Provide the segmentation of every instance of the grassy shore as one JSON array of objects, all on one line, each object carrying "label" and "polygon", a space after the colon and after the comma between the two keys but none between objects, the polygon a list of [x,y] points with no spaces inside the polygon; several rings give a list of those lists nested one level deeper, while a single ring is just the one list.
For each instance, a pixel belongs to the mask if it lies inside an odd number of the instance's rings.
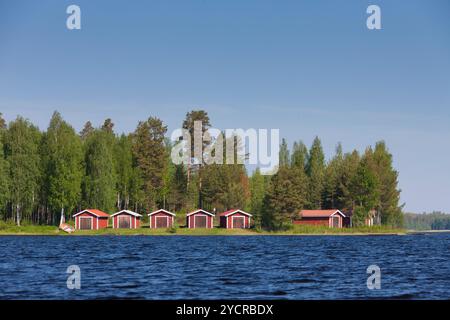
[{"label": "grassy shore", "polygon": [[298,225],[293,226],[290,230],[272,232],[268,231],[251,229],[225,229],[216,227],[212,229],[189,229],[182,227],[170,229],[150,229],[147,225],[137,229],[113,229],[110,227],[106,229],[94,230],[78,230],[74,233],[70,235],[60,230],[55,226],[31,225],[25,225],[20,227],[6,223],[0,223],[0,235],[63,235],[72,236],[95,235],[159,235],[163,236],[172,235],[197,236],[226,235],[244,235],[248,236],[255,235],[359,235],[382,234],[406,234],[406,230],[384,226],[334,229],[325,227]]}]

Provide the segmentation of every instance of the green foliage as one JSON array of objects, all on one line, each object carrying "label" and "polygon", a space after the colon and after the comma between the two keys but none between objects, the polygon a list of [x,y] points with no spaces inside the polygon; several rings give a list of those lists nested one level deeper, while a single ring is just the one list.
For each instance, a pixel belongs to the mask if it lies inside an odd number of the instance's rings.
[{"label": "green foliage", "polygon": [[64,121],[59,113],[55,112],[50,122],[49,128],[43,137],[42,156],[44,165],[46,193],[49,208],[55,211],[60,211],[64,210],[71,211],[80,201],[82,175],[82,164],[83,158],[81,142],[74,129]]},{"label": "green foliage", "polygon": [[130,205],[130,201],[135,200],[133,196],[133,185],[135,182],[132,151],[132,142],[130,137],[123,134],[118,139],[117,137],[114,147],[114,153],[116,178],[116,185],[117,201],[116,206],[118,210],[129,209]]},{"label": "green foliage", "polygon": [[279,166],[282,167],[289,166],[290,164],[289,152],[287,143],[285,139],[283,138],[280,146],[279,157]]},{"label": "green foliage", "polygon": [[322,194],[324,187],[325,165],[325,158],[320,140],[317,136],[314,140],[310,150],[309,155],[306,171],[309,178],[309,208],[314,209],[322,209]]},{"label": "green foliage", "polygon": [[142,205],[144,210],[147,211],[154,209],[161,202],[159,197],[163,186],[163,180],[166,164],[166,158],[165,135],[167,128],[159,118],[150,117],[147,121],[140,122],[132,136],[133,144],[133,157],[136,166],[139,170],[141,184],[142,196]]},{"label": "green foliage", "polygon": [[266,191],[266,180],[262,174],[261,176],[260,170],[256,169],[250,179],[250,195],[251,193],[249,213],[250,211],[253,216],[253,220],[255,225],[257,229],[261,228],[262,217],[264,209],[264,199]]},{"label": "green foliage", "polygon": [[113,145],[114,137],[112,134],[106,131],[97,129],[88,136],[85,145],[85,175],[83,185],[83,198],[82,202],[85,207],[97,208],[108,212],[112,211],[115,206],[116,194],[115,190],[116,182]]},{"label": "green foliage", "polygon": [[2,216],[3,210],[6,208],[8,200],[10,196],[9,194],[10,182],[10,177],[9,172],[10,174],[9,162],[5,159],[4,140],[6,132],[6,121],[2,118],[2,114],[0,112],[0,216]]},{"label": "green foliage", "polygon": [[291,157],[291,165],[297,167],[301,168],[303,170],[307,169],[306,168],[307,163],[308,159],[308,150],[305,144],[301,141],[297,142],[294,142],[293,149]]},{"label": "green foliage", "polygon": [[31,215],[37,203],[37,197],[40,179],[42,174],[40,168],[40,164],[41,158],[39,152],[39,148],[41,141],[41,134],[38,129],[27,120],[19,116],[15,121],[11,122],[8,129],[5,134],[5,146],[4,146],[6,158],[9,164],[9,174],[11,182],[9,192],[10,202],[15,211],[15,221],[19,226],[23,215],[27,220]]},{"label": "green foliage", "polygon": [[376,208],[380,214],[382,223],[395,226],[402,226],[403,221],[402,210],[403,205],[399,205],[400,197],[400,191],[398,188],[398,172],[393,167],[393,163],[392,156],[389,152],[384,141],[376,142],[375,148],[371,156],[369,164],[376,175],[379,182],[379,201]]},{"label": "green foliage", "polygon": [[[78,136],[56,111],[46,132],[42,133],[27,120],[19,117],[7,126],[0,113],[0,216],[6,221],[42,224],[55,223],[59,212],[77,210],[88,207],[101,209],[107,212],[122,209],[129,209],[144,214],[157,207],[179,212],[178,223],[184,223],[183,214],[199,207],[218,212],[233,208],[240,208],[252,213],[255,229],[286,230],[292,227],[291,221],[304,208],[321,209],[332,208],[353,211],[353,222],[355,226],[363,225],[366,218],[375,213],[375,223],[393,226],[401,226],[403,222],[402,205],[399,205],[398,172],[393,168],[392,157],[384,142],[377,142],[374,149],[368,148],[362,156],[356,151],[344,154],[341,145],[337,146],[335,156],[326,163],[320,139],[316,137],[309,151],[301,141],[295,142],[291,153],[284,138],[281,145],[279,171],[273,176],[263,176],[258,169],[248,178],[244,164],[228,162],[232,157],[236,161],[243,150],[242,142],[234,137],[204,143],[203,148],[226,146],[231,138],[235,147],[234,155],[224,154],[225,164],[204,164],[192,158],[190,163],[177,165],[172,163],[170,156],[172,146],[165,136],[167,128],[160,119],[151,117],[140,123],[132,134],[115,136],[113,120],[107,118],[98,130],[88,121]],[[204,131],[211,126],[208,114],[201,109],[188,112],[182,126],[193,134],[195,120],[202,121]],[[439,228],[446,225],[441,218],[433,226]]]},{"label": "green foliage", "polygon": [[304,172],[298,168],[281,167],[275,175],[271,178],[264,201],[264,213],[262,219],[263,226],[273,230],[277,230],[289,228],[292,220],[308,203],[308,179]]},{"label": "green foliage", "polygon": [[404,216],[404,226],[406,229],[419,230],[450,230],[450,214],[439,212],[433,212],[431,213],[421,213],[423,214],[405,213]]}]

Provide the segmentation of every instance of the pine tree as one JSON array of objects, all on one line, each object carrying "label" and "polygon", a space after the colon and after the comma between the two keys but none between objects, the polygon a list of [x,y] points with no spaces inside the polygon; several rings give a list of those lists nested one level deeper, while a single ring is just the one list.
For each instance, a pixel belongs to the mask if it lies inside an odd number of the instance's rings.
[{"label": "pine tree", "polygon": [[340,180],[343,173],[342,171],[343,167],[344,158],[341,144],[338,144],[336,148],[336,153],[332,160],[328,163],[325,170],[324,189],[324,202],[323,207],[325,208],[332,209],[337,208],[338,203],[337,198],[338,198],[339,186]]},{"label": "pine tree", "polygon": [[141,188],[143,191],[143,204],[144,210],[148,211],[154,209],[157,204],[162,204],[159,197],[163,184],[163,177],[166,165],[166,156],[165,135],[167,128],[159,118],[150,117],[147,121],[140,122],[132,136],[133,142],[133,155],[136,165],[139,169],[141,180],[143,184]]},{"label": "pine tree", "polygon": [[290,165],[289,152],[287,143],[285,139],[283,138],[280,146],[279,157],[279,161],[280,167],[286,167]]},{"label": "pine tree", "polygon": [[308,159],[308,150],[305,144],[301,141],[297,142],[294,142],[291,158],[291,165],[297,167],[298,167],[305,171]]},{"label": "pine tree", "polygon": [[354,198],[352,193],[351,186],[352,182],[358,168],[360,160],[360,155],[355,149],[352,153],[345,153],[342,164],[341,173],[338,179],[335,201],[335,207],[344,210],[344,211],[353,209],[355,205]]},{"label": "pine tree", "polygon": [[84,141],[88,138],[90,134],[92,134],[95,130],[90,121],[87,121],[84,126],[82,130],[79,134],[82,140]]},{"label": "pine tree", "polygon": [[314,140],[309,153],[310,154],[307,165],[307,174],[309,178],[309,205],[311,209],[321,209],[322,205],[322,200],[324,184],[325,163],[325,159],[320,139],[317,136]]},{"label": "pine tree", "polygon": [[[187,113],[184,122],[183,120],[182,128],[188,131],[190,135],[191,140],[190,142],[191,150],[190,160],[187,166],[187,187],[189,188],[192,178],[192,173],[193,169],[197,171],[197,175],[196,182],[197,189],[190,188],[189,194],[194,197],[196,192],[198,197],[196,207],[203,207],[202,198],[202,175],[203,159],[197,159],[195,157],[196,142],[194,138],[195,132],[195,123],[200,121],[202,126],[202,137],[205,132],[211,127],[210,119],[208,113],[203,110],[194,110]],[[200,149],[201,157],[203,158],[204,151],[206,147],[211,143],[207,141],[202,141],[200,146],[201,150]]]},{"label": "pine tree", "polygon": [[39,180],[41,175],[40,166],[39,146],[41,142],[41,135],[38,129],[27,120],[19,116],[15,121],[11,122],[5,136],[5,149],[6,159],[9,164],[10,174],[10,178],[14,183],[10,183],[10,200],[15,212],[15,221],[19,227],[23,218],[30,218],[34,208],[37,204],[37,197],[39,185]]},{"label": "pine tree", "polygon": [[61,216],[68,211],[74,209],[79,202],[81,191],[81,183],[83,175],[82,170],[82,166],[83,156],[82,152],[81,141],[72,127],[64,121],[59,113],[55,112],[52,117],[48,129],[43,138],[43,160],[45,164],[45,169],[44,167],[47,195],[48,206],[55,211],[60,211]]},{"label": "pine tree", "polygon": [[7,125],[5,119],[4,120],[3,115],[0,111],[0,131],[3,130],[3,131],[7,129]]},{"label": "pine tree", "polygon": [[114,124],[110,118],[109,118],[104,121],[104,124],[103,124],[101,129],[111,134],[113,134],[114,133],[113,128],[114,128]]},{"label": "pine tree", "polygon": [[264,200],[264,212],[262,222],[265,227],[271,229],[282,229],[286,228],[290,225],[293,218],[298,215],[298,212],[308,205],[308,179],[304,172],[299,168],[293,168],[282,167],[278,171],[271,179]]}]

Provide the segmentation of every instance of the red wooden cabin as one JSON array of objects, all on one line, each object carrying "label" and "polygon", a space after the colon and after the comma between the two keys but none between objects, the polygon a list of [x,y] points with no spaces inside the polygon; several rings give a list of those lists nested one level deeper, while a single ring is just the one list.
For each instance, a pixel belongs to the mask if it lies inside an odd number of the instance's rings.
[{"label": "red wooden cabin", "polygon": [[298,218],[293,220],[293,224],[303,224],[310,225],[327,226],[331,228],[342,228],[346,215],[337,209],[331,209],[329,210],[304,210],[300,211]]},{"label": "red wooden cabin", "polygon": [[174,219],[176,215],[173,213],[169,211],[162,209],[160,209],[155,211],[148,214],[149,218],[150,229],[151,228],[170,228],[174,226]]},{"label": "red wooden cabin", "polygon": [[187,228],[213,228],[213,224],[214,214],[213,214],[202,209],[199,209],[192,212],[191,212],[186,215],[186,222]]},{"label": "red wooden cabin", "polygon": [[82,230],[96,230],[108,227],[109,214],[96,209],[86,209],[72,216],[75,218],[75,229]]},{"label": "red wooden cabin", "polygon": [[113,228],[118,229],[118,228],[131,229],[136,229],[140,227],[140,219],[143,216],[135,212],[128,210],[123,210],[118,212],[111,215],[112,219],[112,224]]},{"label": "red wooden cabin", "polygon": [[230,210],[229,210],[219,214],[220,218],[220,227],[229,229],[240,228],[250,228],[250,220],[252,216],[252,215],[242,210],[238,209],[232,209]]}]

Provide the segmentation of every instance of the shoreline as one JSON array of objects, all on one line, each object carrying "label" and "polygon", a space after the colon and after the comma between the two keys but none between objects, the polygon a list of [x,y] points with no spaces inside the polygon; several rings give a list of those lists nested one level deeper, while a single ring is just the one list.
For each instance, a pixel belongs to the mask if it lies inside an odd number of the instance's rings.
[{"label": "shoreline", "polygon": [[0,228],[0,236],[73,236],[77,237],[84,236],[376,236],[385,235],[396,236],[412,234],[423,234],[423,232],[382,226],[372,227],[366,227],[347,229],[313,228],[300,228],[296,227],[289,230],[279,231],[268,231],[264,230],[258,231],[254,229],[225,229],[221,228],[203,229],[189,229],[185,228],[167,229],[151,229],[147,227],[136,229],[114,229],[110,228],[95,230],[82,231],[78,230],[71,234],[66,233],[54,226],[28,226],[20,227],[13,226],[5,228]]}]

